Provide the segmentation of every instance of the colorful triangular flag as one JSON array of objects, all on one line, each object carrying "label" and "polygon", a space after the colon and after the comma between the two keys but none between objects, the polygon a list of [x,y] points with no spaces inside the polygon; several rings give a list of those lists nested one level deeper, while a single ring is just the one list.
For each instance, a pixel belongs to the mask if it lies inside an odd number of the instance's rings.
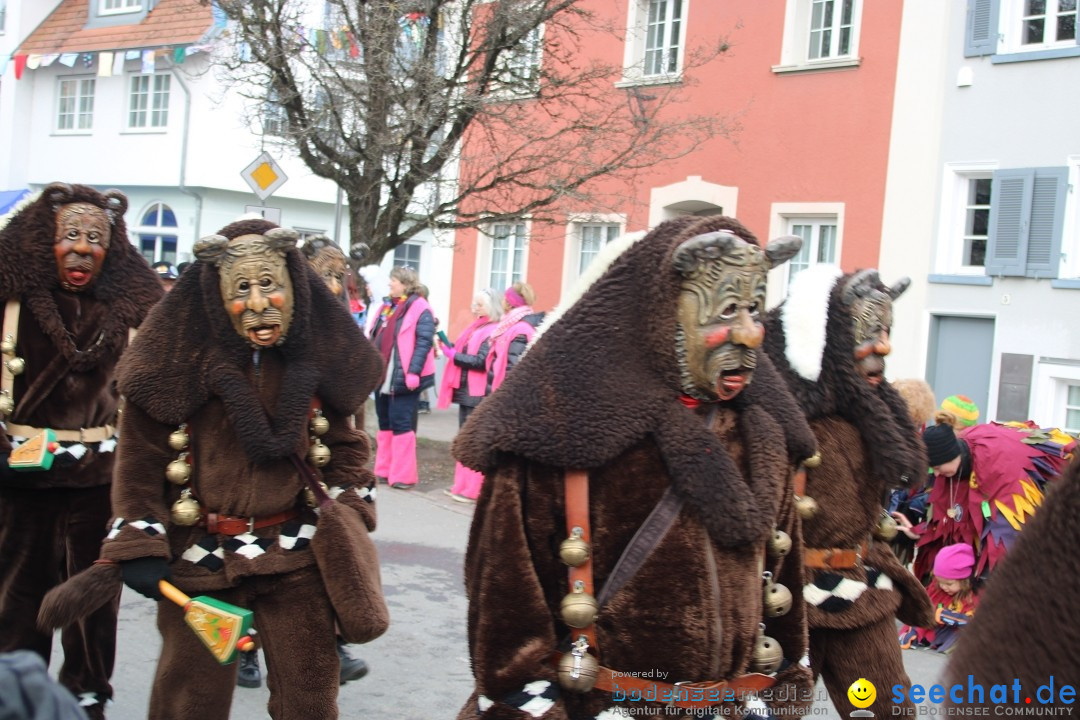
[{"label": "colorful triangular flag", "polygon": [[59,63],[69,68],[73,68],[78,58],[78,53],[62,53],[59,59]]},{"label": "colorful triangular flag", "polygon": [[20,80],[26,67],[28,55],[23,54],[14,56],[15,66],[15,74],[16,80]]},{"label": "colorful triangular flag", "polygon": [[113,69],[113,53],[109,51],[103,51],[99,53],[99,62],[97,72],[97,77],[111,77]]}]

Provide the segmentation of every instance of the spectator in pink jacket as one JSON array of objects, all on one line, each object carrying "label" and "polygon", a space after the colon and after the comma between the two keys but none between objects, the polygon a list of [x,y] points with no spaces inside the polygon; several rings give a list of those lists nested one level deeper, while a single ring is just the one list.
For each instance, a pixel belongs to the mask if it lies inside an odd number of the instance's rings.
[{"label": "spectator in pink jacket", "polygon": [[383,305],[372,329],[372,341],[385,361],[384,377],[376,393],[376,410],[378,421],[377,446],[374,473],[380,479],[385,479],[393,489],[412,489],[418,481],[416,454],[416,436],[413,423],[421,390],[434,386],[435,367],[434,352],[434,315],[427,301],[416,292],[419,283],[416,271],[407,267],[395,267],[389,275],[390,296]]},{"label": "spectator in pink jacket", "polygon": [[[502,308],[493,289],[485,289],[477,292],[472,299],[471,310],[475,319],[461,334],[454,344],[440,344],[449,362],[444,371],[439,393],[437,406],[442,409],[447,408],[451,401],[459,405],[459,428],[463,425],[473,410],[487,394],[487,359],[490,349],[490,337],[502,315]],[[460,462],[455,465],[454,483],[452,488],[444,491],[453,499],[459,502],[474,502],[479,494],[483,479],[482,473],[466,468]]]},{"label": "spectator in pink jacket", "polygon": [[491,348],[486,361],[488,382],[487,387],[488,394],[497,390],[504,380],[506,375],[522,356],[537,327],[543,319],[544,314],[535,312],[532,307],[535,297],[535,293],[530,285],[524,282],[516,282],[504,292],[503,308],[505,313],[493,331],[490,340]]}]

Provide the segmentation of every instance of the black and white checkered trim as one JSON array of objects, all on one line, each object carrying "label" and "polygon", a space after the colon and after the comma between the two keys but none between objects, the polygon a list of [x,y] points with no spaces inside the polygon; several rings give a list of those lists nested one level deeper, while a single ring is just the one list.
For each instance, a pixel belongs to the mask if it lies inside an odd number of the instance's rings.
[{"label": "black and white checkered trim", "polygon": [[[63,464],[76,462],[82,459],[90,450],[101,454],[114,452],[117,444],[117,437],[112,437],[97,443],[86,444],[79,442],[57,442],[58,447],[53,453],[55,461]],[[18,436],[11,436],[11,442],[12,450],[26,442],[29,438]]]},{"label": "black and white checkered trim", "polygon": [[198,542],[190,547],[181,555],[182,559],[212,572],[219,572],[224,566],[224,550],[218,544],[216,536],[206,535]]},{"label": "black and white checkered trim", "polygon": [[165,535],[166,531],[164,525],[151,516],[143,519],[129,522],[121,517],[114,518],[109,532],[106,537],[106,540],[112,540],[119,534],[123,527],[128,526],[133,529],[140,530],[151,537],[156,537],[160,535]]},{"label": "black and white checkered trim", "polygon": [[374,503],[376,499],[376,490],[375,486],[362,486],[348,484],[344,485],[330,487],[328,494],[332,499],[336,500],[342,495],[350,491],[354,492],[358,496],[363,500],[370,503]]},{"label": "black and white checkered trim", "polygon": [[[559,696],[559,688],[550,682],[541,680],[526,684],[521,691],[507,696],[499,700],[503,704],[508,705],[521,711],[534,718],[540,718],[553,708]],[[482,714],[494,705],[495,701],[480,694],[477,699],[478,714]]]},{"label": "black and white checkered trim", "polygon": [[253,559],[265,553],[267,549],[276,542],[274,538],[260,538],[250,533],[246,532],[239,535],[233,536],[224,542],[223,547],[230,552],[240,555],[249,559]]},{"label": "black and white checkered trim", "polygon": [[283,525],[281,534],[278,538],[278,542],[281,547],[286,550],[302,550],[308,547],[311,539],[314,535],[316,531],[316,525],[295,521],[290,521]]},{"label": "black and white checkered trim", "polygon": [[826,612],[841,612],[850,608],[859,597],[869,588],[888,590],[893,589],[892,579],[875,568],[866,567],[867,579],[866,583],[846,578],[834,573],[818,573],[813,582],[804,586],[803,593],[806,602]]}]

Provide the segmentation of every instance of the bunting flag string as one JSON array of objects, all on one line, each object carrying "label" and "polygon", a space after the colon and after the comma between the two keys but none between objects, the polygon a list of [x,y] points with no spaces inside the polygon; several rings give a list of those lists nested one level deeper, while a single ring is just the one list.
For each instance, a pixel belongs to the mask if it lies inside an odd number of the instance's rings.
[{"label": "bunting flag string", "polygon": [[168,57],[174,65],[183,64],[188,57],[198,52],[209,52],[212,48],[208,45],[179,45],[148,49],[138,49],[38,54],[40,53],[14,54],[0,57],[0,78],[4,75],[9,64],[14,64],[15,80],[20,80],[26,70],[45,68],[57,63],[68,68],[75,68],[77,63],[81,63],[81,67],[88,70],[94,67],[96,62],[96,76],[104,78],[122,75],[125,62],[135,60],[141,61],[141,72],[151,74],[155,72],[157,57]]}]

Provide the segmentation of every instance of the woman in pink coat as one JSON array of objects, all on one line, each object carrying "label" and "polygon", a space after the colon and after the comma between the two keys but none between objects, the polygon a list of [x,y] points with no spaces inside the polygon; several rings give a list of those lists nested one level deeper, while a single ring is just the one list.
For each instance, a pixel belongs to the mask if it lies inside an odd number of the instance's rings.
[{"label": "woman in pink coat", "polygon": [[[490,347],[490,337],[502,315],[502,309],[496,298],[496,291],[488,288],[477,292],[472,299],[471,310],[476,319],[461,334],[454,344],[440,344],[449,362],[444,370],[437,407],[444,409],[448,407],[451,401],[459,405],[459,428],[463,425],[470,414],[487,394],[487,369],[486,362]],[[444,491],[453,499],[459,502],[476,502],[483,479],[483,474],[464,467],[459,461],[455,467],[454,483],[452,488]]]}]

